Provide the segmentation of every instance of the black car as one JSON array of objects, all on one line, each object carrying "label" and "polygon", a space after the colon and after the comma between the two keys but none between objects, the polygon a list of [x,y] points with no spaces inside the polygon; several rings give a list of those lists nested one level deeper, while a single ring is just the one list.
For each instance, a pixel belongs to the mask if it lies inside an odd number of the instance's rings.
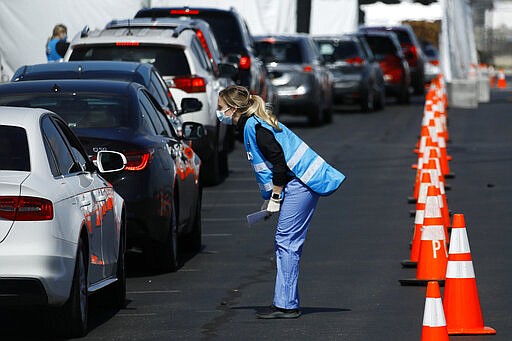
[{"label": "black car", "polygon": [[316,42],[328,68],[333,73],[333,93],[335,101],[358,103],[363,111],[372,111],[375,109],[379,110],[384,108],[386,99],[385,94],[385,87],[383,73],[378,63],[374,57],[364,38],[358,35],[342,35],[338,36],[315,37]]},{"label": "black car", "polygon": [[409,66],[404,56],[396,35],[392,32],[386,32],[371,31],[360,34],[366,41],[382,70],[384,75],[386,93],[396,97],[399,103],[409,103],[410,99],[410,91],[411,79]]},{"label": "black car", "polygon": [[148,63],[104,61],[79,61],[77,62],[55,63],[50,63],[31,65],[26,65],[19,68],[12,77],[12,81],[48,80],[51,79],[98,79],[128,81],[139,83],[145,86],[169,117],[176,130],[181,131],[181,122],[178,117],[180,112],[164,80],[156,68],[152,65]]},{"label": "black car", "polygon": [[271,84],[267,81],[268,77],[265,67],[262,62],[257,56],[255,52],[253,39],[246,23],[242,16],[232,8],[228,10],[209,8],[169,7],[164,8],[143,8],[136,13],[135,18],[162,18],[166,17],[200,19],[206,21],[210,26],[215,36],[220,51],[223,56],[225,62],[234,63],[238,65],[238,74],[235,79],[238,84],[247,87],[254,94],[260,95],[267,103],[271,103],[276,114],[278,110],[279,105],[277,96],[273,96],[274,92],[268,88]]},{"label": "black car", "polygon": [[304,33],[295,35],[281,35],[256,37],[256,47],[260,56],[265,62],[273,83],[278,91],[280,110],[288,113],[308,116],[311,123],[315,125],[321,122],[330,122],[332,118],[332,75],[325,66],[323,58],[312,38]]},{"label": "black car", "polygon": [[396,34],[404,55],[409,65],[411,76],[411,85],[413,86],[415,94],[423,94],[425,89],[425,68],[426,58],[419,42],[411,26],[409,25],[399,25],[395,26],[369,26],[361,27],[360,30],[365,32],[372,31],[379,31],[392,32]]},{"label": "black car", "polygon": [[[163,111],[145,87],[137,83],[100,80],[45,80],[8,83],[0,86],[0,105],[44,108],[59,114],[79,138],[87,153],[91,156],[102,150],[112,150],[122,152],[128,161],[124,171],[105,174],[105,178],[113,185],[115,190],[124,198],[127,211],[127,238],[128,248],[133,246],[142,247],[152,264],[164,269],[174,270],[178,267],[179,253],[178,237],[183,236],[191,247],[198,249],[201,243],[201,185],[199,181],[200,160],[190,148],[186,146],[176,134]],[[185,136],[191,138],[204,132],[202,126],[196,123],[184,122],[183,127]]]}]

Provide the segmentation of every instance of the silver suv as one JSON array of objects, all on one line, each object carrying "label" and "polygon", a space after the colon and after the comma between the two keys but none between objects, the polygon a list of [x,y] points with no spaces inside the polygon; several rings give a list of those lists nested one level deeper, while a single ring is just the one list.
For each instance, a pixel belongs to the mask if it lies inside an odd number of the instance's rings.
[{"label": "silver suv", "polygon": [[64,58],[66,61],[89,60],[101,60],[132,61],[150,63],[156,67],[165,80],[177,102],[186,97],[195,97],[204,104],[200,111],[183,114],[181,120],[197,122],[203,124],[207,131],[207,138],[193,143],[193,147],[201,158],[203,164],[201,177],[204,184],[213,185],[221,181],[222,175],[228,173],[227,159],[228,145],[226,138],[226,126],[219,124],[215,112],[217,107],[218,93],[223,87],[225,83],[224,79],[233,75],[237,70],[231,65],[223,65],[221,74],[215,73],[210,59],[203,48],[195,30],[189,24],[160,25],[156,22],[152,22],[150,26],[145,18],[111,22],[105,29],[91,31],[85,30],[73,40]]}]

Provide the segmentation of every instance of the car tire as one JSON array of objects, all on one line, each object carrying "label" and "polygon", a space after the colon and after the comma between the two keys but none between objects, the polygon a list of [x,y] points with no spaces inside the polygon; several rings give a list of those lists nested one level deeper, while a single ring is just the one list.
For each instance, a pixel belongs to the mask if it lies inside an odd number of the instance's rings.
[{"label": "car tire", "polygon": [[410,97],[409,90],[407,86],[403,86],[399,95],[397,99],[400,104],[409,104],[410,102]]},{"label": "car tire", "polygon": [[384,110],[386,105],[386,96],[384,86],[380,86],[382,87],[379,89],[378,95],[375,102],[374,106],[376,110]]},{"label": "car tire", "polygon": [[191,233],[187,236],[186,243],[189,250],[195,253],[200,251],[202,246],[202,220],[201,216],[202,202],[202,190],[203,189],[199,188],[198,198],[194,217],[193,226]]},{"label": "car tire", "polygon": [[309,113],[309,121],[310,125],[314,126],[318,126],[321,124],[322,120],[322,109],[320,105],[315,108]]},{"label": "car tire", "polygon": [[[213,186],[218,184],[221,182],[220,161],[221,156],[220,155],[218,146],[218,142],[216,142],[213,150],[209,158],[205,161],[201,167],[201,181],[204,185],[209,186]],[[218,128],[217,133],[215,141],[218,141]]]},{"label": "car tire", "polygon": [[109,298],[113,307],[117,309],[121,309],[125,307],[126,299],[126,269],[125,252],[126,248],[125,237],[125,227],[124,223],[121,223],[122,229],[120,233],[119,251],[116,274],[117,280],[116,282],[112,284],[111,291]]},{"label": "car tire", "polygon": [[370,85],[367,92],[364,95],[361,100],[361,110],[364,112],[370,112],[374,111],[375,95],[375,94],[372,87]]},{"label": "car tire", "polygon": [[87,279],[88,267],[88,254],[84,242],[80,238],[78,245],[75,267],[72,284],[68,300],[63,307],[57,309],[51,316],[53,320],[52,324],[56,326],[66,338],[79,337],[85,336],[87,332],[88,310],[88,283]]}]

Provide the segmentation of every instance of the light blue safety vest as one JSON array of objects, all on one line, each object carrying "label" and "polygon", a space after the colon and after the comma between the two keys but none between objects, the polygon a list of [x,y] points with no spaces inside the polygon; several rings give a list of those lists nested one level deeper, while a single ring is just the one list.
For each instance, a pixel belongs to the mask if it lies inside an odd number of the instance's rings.
[{"label": "light blue safety vest", "polygon": [[264,199],[269,199],[271,195],[273,187],[272,178],[272,164],[266,160],[261,152],[258,148],[256,137],[256,126],[260,125],[273,133],[277,141],[282,147],[287,165],[291,172],[315,193],[324,196],[328,195],[337,190],[346,177],[327,163],[303,141],[287,127],[279,123],[281,131],[277,131],[267,123],[253,115],[247,121],[244,130],[244,142],[248,158],[253,167],[259,188]]},{"label": "light blue safety vest", "polygon": [[54,38],[49,41],[47,45],[46,52],[48,62],[54,62],[58,61],[63,58],[58,53],[56,49],[56,47],[57,43],[61,40],[58,38]]}]

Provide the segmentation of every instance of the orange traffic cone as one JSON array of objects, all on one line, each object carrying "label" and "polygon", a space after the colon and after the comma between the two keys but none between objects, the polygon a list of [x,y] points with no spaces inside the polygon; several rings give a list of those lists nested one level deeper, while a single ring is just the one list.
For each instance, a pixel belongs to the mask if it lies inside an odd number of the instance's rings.
[{"label": "orange traffic cone", "polygon": [[500,88],[506,88],[507,86],[504,71],[501,67],[499,70],[497,83],[497,87]]},{"label": "orange traffic cone", "polygon": [[435,281],[429,281],[427,288],[426,297],[423,320],[421,340],[424,341],[448,341],[449,339],[443,308],[440,292],[439,284]]},{"label": "orange traffic cone", "polygon": [[426,171],[422,173],[420,186],[418,198],[416,205],[413,239],[411,245],[410,258],[401,262],[402,266],[407,268],[411,268],[416,267],[419,258],[420,246],[423,222],[424,218],[424,212],[426,201],[428,187],[432,185],[430,172]]},{"label": "orange traffic cone", "polygon": [[472,260],[463,214],[455,214],[453,218],[452,231],[446,277],[446,282],[444,296],[445,311],[448,330],[449,334],[467,335],[484,334],[496,334],[495,330],[489,327],[485,327],[481,310]]},{"label": "orange traffic cone", "polygon": [[416,278],[399,280],[402,285],[426,285],[428,281],[439,281],[440,285],[444,285],[447,262],[446,242],[442,216],[438,200],[438,191],[435,186],[429,186],[427,193],[424,216],[423,226],[420,245],[420,250],[416,274]]}]

